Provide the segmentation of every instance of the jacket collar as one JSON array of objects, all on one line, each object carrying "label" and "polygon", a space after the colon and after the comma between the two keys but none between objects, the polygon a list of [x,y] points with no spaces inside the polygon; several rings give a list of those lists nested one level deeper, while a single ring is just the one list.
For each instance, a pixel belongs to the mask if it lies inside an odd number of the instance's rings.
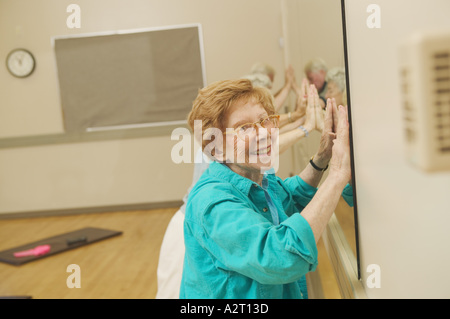
[{"label": "jacket collar", "polygon": [[[231,184],[236,188],[247,195],[249,194],[251,187],[261,187],[251,180],[238,174],[233,171],[227,166],[225,164],[214,161],[210,165],[209,169],[209,173],[213,176],[217,178],[225,181]],[[275,175],[273,171],[269,171],[264,174],[262,184],[265,189],[267,189],[270,180],[274,179]]]}]

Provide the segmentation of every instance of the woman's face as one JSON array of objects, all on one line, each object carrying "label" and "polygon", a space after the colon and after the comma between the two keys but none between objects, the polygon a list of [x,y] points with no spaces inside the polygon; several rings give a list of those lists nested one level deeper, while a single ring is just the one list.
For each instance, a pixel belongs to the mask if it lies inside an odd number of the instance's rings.
[{"label": "woman's face", "polygon": [[324,85],[326,76],[326,72],[322,70],[315,72],[307,72],[306,75],[308,80],[310,84],[314,84],[319,92],[322,90]]},{"label": "woman's face", "polygon": [[343,96],[342,92],[339,89],[335,82],[329,81],[327,87],[326,95],[326,99],[331,98],[329,99],[334,98],[336,102],[336,105],[343,105],[343,99],[342,101]]},{"label": "woman's face", "polygon": [[[224,153],[228,165],[245,171],[254,173],[258,171],[262,173],[272,167],[274,168],[278,163],[278,144],[277,140],[278,134],[278,128],[271,127],[263,128],[258,124],[256,129],[247,134],[238,136],[233,133],[224,135],[225,146]],[[268,117],[266,110],[259,104],[251,101],[236,103],[229,111],[225,120],[225,125],[227,132],[231,132],[244,124],[257,122]]]}]

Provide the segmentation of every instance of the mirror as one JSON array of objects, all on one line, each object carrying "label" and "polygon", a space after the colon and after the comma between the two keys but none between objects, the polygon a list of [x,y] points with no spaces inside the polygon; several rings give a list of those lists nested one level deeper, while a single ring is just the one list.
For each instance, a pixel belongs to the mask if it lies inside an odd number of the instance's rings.
[{"label": "mirror", "polygon": [[[293,65],[297,82],[307,76],[304,71],[305,67],[311,60],[319,57],[325,62],[328,68],[327,77],[327,92],[326,97],[334,97],[341,100],[344,105],[347,101],[347,96],[345,70],[346,65],[342,22],[343,18],[340,1],[330,0],[317,1],[311,0],[287,0],[282,2],[282,14],[286,65]],[[356,222],[356,206],[350,207],[342,197],[336,209],[335,214],[357,263],[353,268],[358,270],[357,276],[359,278]],[[307,165],[310,158],[316,150],[320,136],[319,132],[314,132],[306,139],[302,139],[293,146],[292,156],[295,172],[300,171]],[[356,200],[355,191],[353,200]],[[313,76],[309,80],[315,80]],[[351,112],[349,105],[349,117]]]}]

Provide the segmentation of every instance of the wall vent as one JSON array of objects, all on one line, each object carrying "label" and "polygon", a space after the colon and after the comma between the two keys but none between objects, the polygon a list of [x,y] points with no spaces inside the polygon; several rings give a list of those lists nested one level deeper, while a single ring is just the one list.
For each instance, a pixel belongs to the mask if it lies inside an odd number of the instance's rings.
[{"label": "wall vent", "polygon": [[433,69],[434,75],[434,83],[435,89],[434,104],[435,124],[436,122],[435,131],[435,136],[437,139],[437,152],[446,153],[450,153],[450,47],[448,50],[436,53],[433,55],[434,65]]},{"label": "wall vent", "polygon": [[404,134],[405,140],[406,157],[409,162],[425,171],[439,171],[450,170],[450,30],[416,34],[407,39],[402,45],[400,51],[400,72]]}]

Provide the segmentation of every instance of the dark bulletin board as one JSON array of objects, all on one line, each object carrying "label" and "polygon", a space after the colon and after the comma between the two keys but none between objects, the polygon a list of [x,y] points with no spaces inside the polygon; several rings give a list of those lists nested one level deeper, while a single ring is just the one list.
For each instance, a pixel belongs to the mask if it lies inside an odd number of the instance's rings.
[{"label": "dark bulletin board", "polygon": [[92,34],[70,37],[55,37],[53,40],[57,66],[64,125],[66,133],[80,132],[107,127],[115,127],[148,124],[162,125],[176,121],[185,121],[200,88],[205,85],[203,50],[200,24],[131,32],[116,32],[109,34]]}]

